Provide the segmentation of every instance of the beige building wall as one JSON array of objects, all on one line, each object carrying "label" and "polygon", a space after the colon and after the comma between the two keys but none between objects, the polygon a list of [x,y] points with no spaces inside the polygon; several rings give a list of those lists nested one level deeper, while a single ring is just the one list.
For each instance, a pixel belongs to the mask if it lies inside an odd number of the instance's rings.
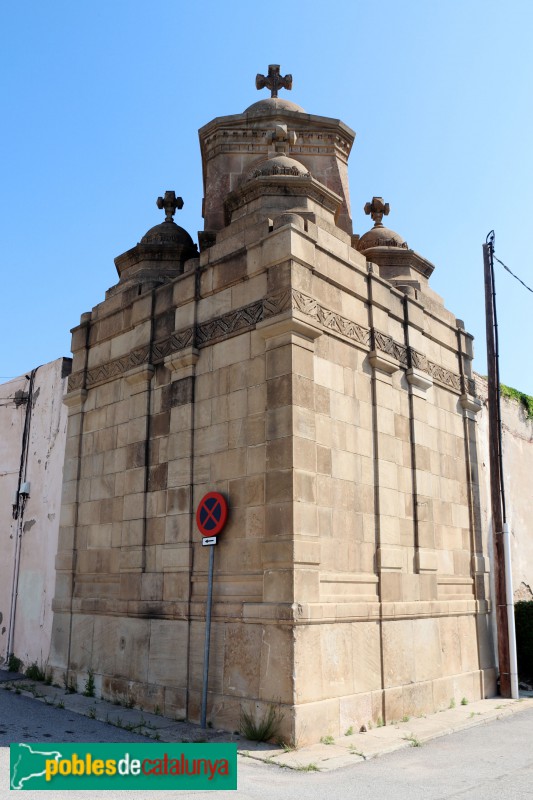
[{"label": "beige building wall", "polygon": [[[515,600],[533,600],[533,420],[528,418],[519,402],[503,397],[501,401],[503,442],[503,458],[507,519],[510,527],[512,555],[513,585]],[[476,390],[483,403],[483,409],[479,417],[480,465],[483,518],[483,529],[487,537],[487,545],[492,553],[492,526],[490,504],[490,482],[488,436],[487,384],[486,378],[476,375]]]},{"label": "beige building wall", "polygon": [[[41,668],[48,661],[52,624],[52,601],[55,583],[55,560],[59,527],[62,475],[67,419],[63,398],[71,363],[70,359],[61,358],[36,369],[32,394],[28,399],[31,373],[0,385],[0,533],[2,537],[2,557],[0,561],[0,657],[3,661],[9,656],[8,647],[27,666],[35,661]],[[17,519],[13,518],[13,503],[18,488],[24,425],[27,415],[29,427],[27,457],[24,462],[22,479],[31,483],[30,495]],[[20,547],[17,569],[17,539]]]}]

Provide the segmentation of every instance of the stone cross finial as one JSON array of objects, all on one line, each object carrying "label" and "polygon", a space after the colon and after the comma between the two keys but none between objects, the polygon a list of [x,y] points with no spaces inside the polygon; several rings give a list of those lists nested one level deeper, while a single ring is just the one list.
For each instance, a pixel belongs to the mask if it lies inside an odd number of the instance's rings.
[{"label": "stone cross finial", "polygon": [[278,89],[283,88],[288,90],[292,90],[292,75],[288,74],[284,76],[280,76],[280,65],[269,65],[268,70],[268,75],[257,74],[256,79],[256,89],[266,88],[270,90],[272,98],[278,98]]},{"label": "stone cross finial", "polygon": [[374,196],[371,203],[367,202],[364,207],[365,214],[370,215],[375,224],[374,227],[383,226],[382,221],[383,216],[389,215],[390,208],[389,203],[384,203],[383,198]]},{"label": "stone cross finial", "polygon": [[173,222],[173,217],[175,213],[176,209],[181,209],[184,204],[182,197],[176,197],[175,192],[167,190],[165,193],[164,197],[158,197],[156,202],[158,209],[165,209],[165,222]]}]

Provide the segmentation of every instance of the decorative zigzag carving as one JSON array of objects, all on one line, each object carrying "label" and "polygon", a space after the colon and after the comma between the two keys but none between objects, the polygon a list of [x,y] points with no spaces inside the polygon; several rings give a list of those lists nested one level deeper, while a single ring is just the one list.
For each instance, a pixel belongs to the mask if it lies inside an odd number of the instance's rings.
[{"label": "decorative zigzag carving", "polygon": [[372,338],[374,349],[379,350],[393,357],[404,367],[408,367],[408,362],[407,347],[397,342],[391,337],[373,328],[372,333]]},{"label": "decorative zigzag carving", "polygon": [[[259,322],[293,308],[314,319],[327,329],[365,346],[370,346],[393,357],[405,368],[412,366],[431,375],[435,380],[455,390],[475,395],[475,384],[472,378],[464,378],[429,360],[424,354],[397,342],[391,337],[375,329],[371,330],[324,307],[317,300],[294,289],[284,289],[274,294],[199,325],[193,326],[173,333],[168,337],[153,344],[151,350],[148,345],[137,349],[122,357],[93,368],[87,371],[85,385],[89,387],[118,376],[132,368],[148,362],[160,363],[169,355],[191,345],[200,346],[230,336],[235,332],[253,328]],[[69,376],[68,391],[74,391],[84,386],[84,371],[79,371]]]},{"label": "decorative zigzag carving", "polygon": [[428,372],[433,378],[446,385],[458,391],[461,391],[461,380],[460,376],[441,366],[434,363],[435,362],[428,361]]},{"label": "decorative zigzag carving", "polygon": [[83,387],[84,371],[79,371],[74,373],[69,376],[68,381],[68,392],[74,391],[79,389]]},{"label": "decorative zigzag carving", "polygon": [[344,317],[339,314],[324,307],[314,299],[296,290],[292,290],[293,307],[305,314],[313,318],[330,330],[334,331],[361,344],[368,346],[370,342],[370,331],[357,323]]}]

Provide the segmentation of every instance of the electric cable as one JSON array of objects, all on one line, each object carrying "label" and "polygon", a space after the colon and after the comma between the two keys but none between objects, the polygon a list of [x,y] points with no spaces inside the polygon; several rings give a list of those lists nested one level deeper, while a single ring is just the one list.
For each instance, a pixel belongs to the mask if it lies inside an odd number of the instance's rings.
[{"label": "electric cable", "polygon": [[507,266],[499,259],[493,253],[493,257],[499,264],[503,266],[506,271],[507,271],[517,280],[529,291],[533,293],[533,289],[532,289],[523,281],[518,276],[514,274],[508,266]]}]

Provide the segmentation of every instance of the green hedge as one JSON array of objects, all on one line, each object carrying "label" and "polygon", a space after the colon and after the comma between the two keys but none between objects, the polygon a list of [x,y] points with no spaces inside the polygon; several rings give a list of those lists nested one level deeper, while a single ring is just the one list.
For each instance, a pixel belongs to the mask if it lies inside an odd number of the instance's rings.
[{"label": "green hedge", "polygon": [[515,623],[517,642],[518,671],[520,679],[529,682],[533,679],[533,601],[520,601],[515,604]]}]

